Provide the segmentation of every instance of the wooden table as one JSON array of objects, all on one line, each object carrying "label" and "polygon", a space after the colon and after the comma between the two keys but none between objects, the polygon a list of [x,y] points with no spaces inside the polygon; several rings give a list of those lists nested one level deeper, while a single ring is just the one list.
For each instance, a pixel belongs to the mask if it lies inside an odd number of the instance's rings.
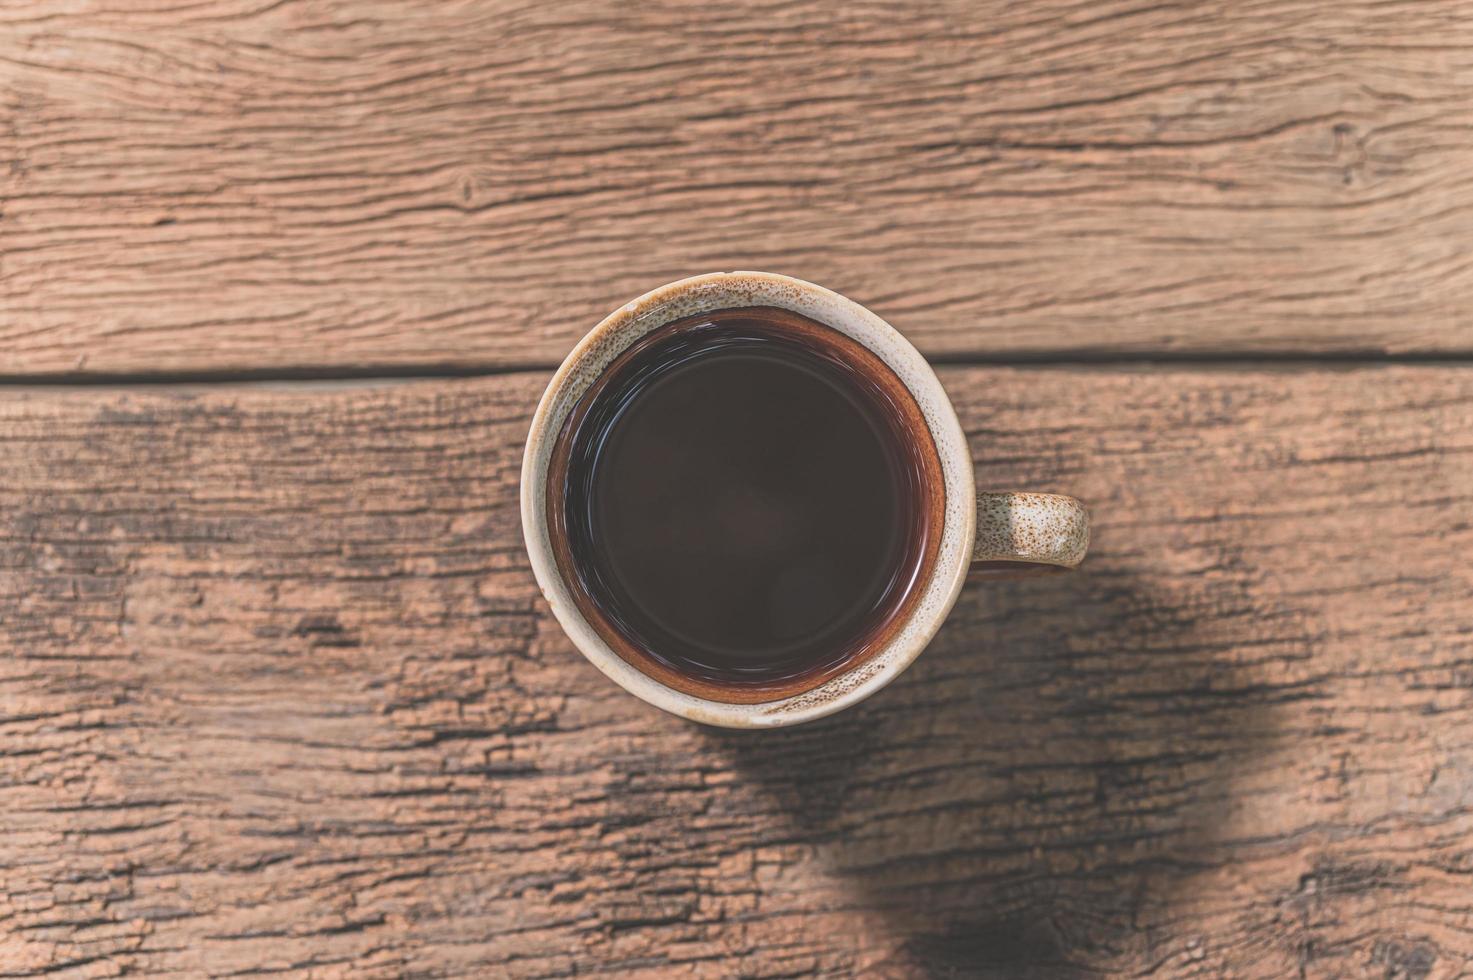
[{"label": "wooden table", "polygon": [[[821,4],[542,4],[231,0],[100,5],[36,0],[0,11],[0,791],[0,976],[340,976],[1167,977],[1473,977],[1473,6],[1465,2]],[[856,710],[798,730],[752,734],[699,729],[650,709],[605,681],[571,648],[537,594],[521,544],[516,497],[522,438],[549,369],[601,314],[661,281],[728,267],[772,269],[826,283],[875,308],[942,364],[987,486],[1063,490],[1090,501],[1098,530],[1080,574],[968,590],[929,652],[897,683]]]}]

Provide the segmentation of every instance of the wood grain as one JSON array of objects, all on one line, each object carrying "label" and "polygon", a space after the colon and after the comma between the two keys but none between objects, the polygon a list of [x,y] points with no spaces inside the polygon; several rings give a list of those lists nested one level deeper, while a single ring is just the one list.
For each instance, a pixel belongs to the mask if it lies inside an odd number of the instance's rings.
[{"label": "wood grain", "polygon": [[389,3],[382,0],[213,0],[186,4],[19,4],[0,13],[0,374],[394,371],[554,364],[600,316],[646,289],[684,275],[727,268],[763,268],[817,280],[874,307],[933,355],[1147,352],[1472,352],[1473,5],[1465,0],[1222,2],[842,3]]},{"label": "wood grain", "polygon": [[1080,574],[968,590],[932,648],[894,685],[857,709],[805,728],[756,735],[699,729],[646,707],[605,681],[571,649],[537,595],[518,536],[518,449],[545,374],[361,388],[7,392],[0,402],[0,809],[0,976],[570,976],[600,969],[614,975],[949,977],[1171,976],[1452,978],[1473,971],[1473,562],[1473,375],[1432,366],[1326,370],[946,369],[987,486],[1071,490],[1094,505],[1095,550]]}]

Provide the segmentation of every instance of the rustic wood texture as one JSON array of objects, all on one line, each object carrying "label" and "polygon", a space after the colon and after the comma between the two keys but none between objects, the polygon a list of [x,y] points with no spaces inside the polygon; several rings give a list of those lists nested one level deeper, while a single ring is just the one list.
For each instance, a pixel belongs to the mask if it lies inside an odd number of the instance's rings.
[{"label": "rustic wood texture", "polygon": [[[106,5],[49,1],[0,7],[0,375],[12,381],[502,371],[498,377],[375,386],[5,387],[0,400],[0,976],[400,976],[1249,977],[1448,979],[1473,975],[1473,380],[1468,364],[1331,368],[1321,355],[1473,356],[1473,6],[1462,0],[1246,3],[532,3],[242,0]],[[930,650],[897,684],[854,710],[806,728],[756,735],[699,729],[641,705],[579,658],[539,600],[520,542],[515,496],[521,445],[544,372],[597,317],[646,288],[695,271],[766,267],[826,283],[872,306],[934,356],[1122,364],[945,368],[987,486],[1067,490],[1094,505],[1095,549],[1078,575],[969,589]],[[1221,355],[1241,363],[1152,369],[1123,362]]]},{"label": "rustic wood texture", "polygon": [[1115,351],[1473,352],[1473,139],[1473,4],[1443,0],[1169,3],[1057,0],[1023,3],[391,3],[372,0],[218,0],[184,5],[15,3],[0,15],[0,375],[345,370],[552,365],[599,316],[641,291],[690,272],[759,267],[815,279],[871,304],[934,355]]},{"label": "rustic wood texture", "polygon": [[946,368],[985,485],[1070,489],[1094,504],[1095,550],[1078,575],[969,589],[931,649],[893,686],[858,708],[807,728],[760,734],[704,730],[650,709],[608,683],[571,648],[537,595],[520,541],[516,499],[520,446],[543,373],[377,387],[33,390],[0,397],[0,645],[1,975],[566,976],[600,969],[625,975],[992,977],[1161,976],[1454,978],[1473,969],[1473,375],[1462,369],[1412,366],[1347,370]]}]

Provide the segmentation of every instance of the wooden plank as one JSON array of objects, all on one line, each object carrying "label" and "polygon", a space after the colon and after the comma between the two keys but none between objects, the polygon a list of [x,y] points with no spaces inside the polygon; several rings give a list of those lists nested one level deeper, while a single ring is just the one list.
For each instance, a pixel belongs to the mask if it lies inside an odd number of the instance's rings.
[{"label": "wooden plank", "polygon": [[1284,373],[1264,370],[948,369],[944,375],[975,445],[983,485],[1071,490],[1093,503],[1097,532],[1087,568],[1074,576],[969,589],[928,653],[892,687],[859,708],[806,728],[759,734],[700,729],[649,708],[609,684],[574,652],[538,598],[520,543],[516,499],[519,449],[543,374],[344,390],[9,391],[0,402],[5,469],[0,481],[0,868],[0,973],[546,976],[593,971],[768,976],[1068,976],[1091,971],[1203,977],[1450,977],[1473,967],[1473,562],[1473,373],[1413,367]]},{"label": "wooden plank", "polygon": [[684,275],[724,268],[763,268],[814,279],[872,305],[934,355],[1117,351],[1472,351],[1473,2],[1236,3],[871,3],[576,4],[214,1],[143,9],[31,2],[0,13],[0,374],[306,370],[551,365],[603,314],[648,288]]}]

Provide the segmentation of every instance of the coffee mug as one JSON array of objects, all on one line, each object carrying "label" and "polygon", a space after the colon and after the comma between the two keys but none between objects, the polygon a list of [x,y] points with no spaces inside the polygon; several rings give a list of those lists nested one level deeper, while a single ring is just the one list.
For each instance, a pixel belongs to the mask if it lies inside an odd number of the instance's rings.
[{"label": "coffee mug", "polygon": [[[1045,493],[976,491],[969,446],[947,394],[927,361],[899,332],[865,307],[815,284],[771,273],[733,272],[695,276],[654,289],[609,315],[576,345],[551,380],[534,414],[525,450],[521,481],[521,508],[525,540],[536,580],[552,611],[574,645],[605,675],[644,701],[694,722],[733,728],[782,727],[820,718],[864,699],[892,681],[921,653],[950,611],[965,581],[1067,570],[1079,565],[1090,536],[1086,508],[1072,497]],[[881,420],[918,474],[905,505],[916,512],[917,543],[903,593],[840,660],[818,658],[813,669],[761,683],[743,684],[681,670],[590,595],[588,563],[602,559],[598,552],[576,547],[567,518],[571,429],[596,406],[611,378],[652,341],[692,322],[712,336],[722,318],[740,320],[744,311],[762,312],[795,350],[818,365],[859,379],[887,419]],[[817,425],[809,418],[792,418],[789,426]],[[820,444],[829,433],[813,433]]]}]

